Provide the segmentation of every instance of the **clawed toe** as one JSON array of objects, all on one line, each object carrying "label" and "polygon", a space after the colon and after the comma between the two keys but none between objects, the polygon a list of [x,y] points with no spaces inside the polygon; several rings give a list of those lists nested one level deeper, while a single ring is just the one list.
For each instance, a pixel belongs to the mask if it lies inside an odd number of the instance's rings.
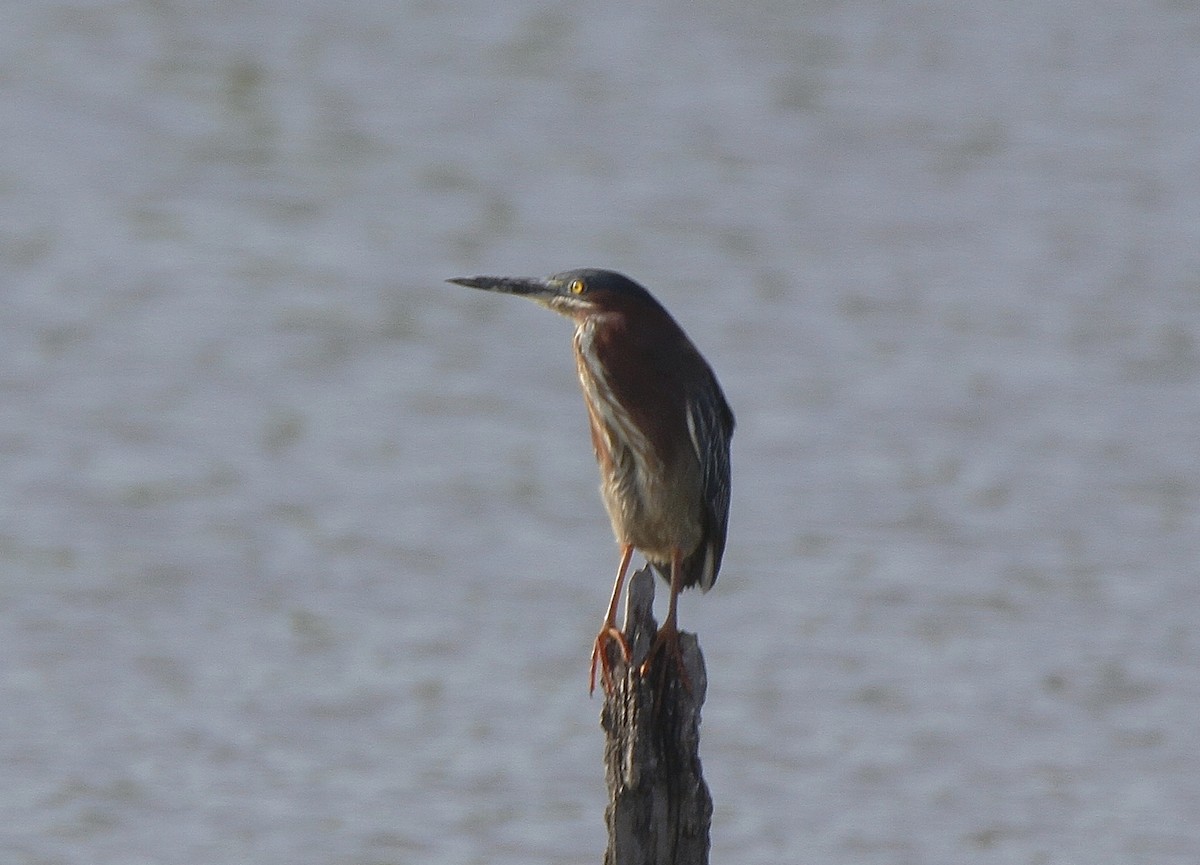
[{"label": "clawed toe", "polygon": [[607,626],[598,634],[593,648],[589,680],[589,694],[594,693],[597,665],[600,669],[605,694],[611,694],[614,686],[607,646],[608,641],[615,641],[621,649],[623,659],[625,663],[629,663],[631,656],[630,646],[624,635],[614,626]]},{"label": "clawed toe", "polygon": [[687,691],[691,694],[691,683],[684,664],[679,639],[679,631],[674,627],[668,624],[659,629],[649,652],[639,669],[639,675],[646,677],[650,674],[656,658],[660,654],[665,651],[669,653],[674,661],[680,680]]}]

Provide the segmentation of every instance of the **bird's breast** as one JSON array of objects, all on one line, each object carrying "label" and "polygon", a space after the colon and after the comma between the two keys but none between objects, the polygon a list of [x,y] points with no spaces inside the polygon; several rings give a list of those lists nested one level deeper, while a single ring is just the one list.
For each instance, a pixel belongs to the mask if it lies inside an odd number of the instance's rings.
[{"label": "bird's breast", "polygon": [[700,542],[699,467],[676,455],[657,448],[649,433],[622,401],[590,331],[580,327],[575,339],[576,357],[580,382],[588,412],[594,448],[601,475],[601,493],[618,542],[633,544],[653,560],[668,561],[674,548],[690,552]]}]

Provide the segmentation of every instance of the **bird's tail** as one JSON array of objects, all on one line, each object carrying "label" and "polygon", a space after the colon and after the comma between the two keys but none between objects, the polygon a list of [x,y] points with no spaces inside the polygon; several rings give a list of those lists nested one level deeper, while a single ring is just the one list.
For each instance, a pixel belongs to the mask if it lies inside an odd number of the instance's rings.
[{"label": "bird's tail", "polygon": [[[681,564],[681,588],[699,587],[705,593],[714,585],[719,570],[722,551],[712,541],[703,542],[688,556],[684,558]],[[671,577],[671,569],[670,562],[649,562],[669,585]]]}]

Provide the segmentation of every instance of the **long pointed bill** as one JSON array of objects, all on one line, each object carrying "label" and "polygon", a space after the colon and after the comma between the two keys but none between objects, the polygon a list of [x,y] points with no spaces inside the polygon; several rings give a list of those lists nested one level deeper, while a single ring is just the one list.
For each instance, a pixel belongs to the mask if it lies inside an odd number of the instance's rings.
[{"label": "long pointed bill", "polygon": [[558,295],[560,291],[555,285],[544,279],[477,276],[472,277],[448,279],[447,282],[473,288],[528,297],[535,300],[545,301]]}]

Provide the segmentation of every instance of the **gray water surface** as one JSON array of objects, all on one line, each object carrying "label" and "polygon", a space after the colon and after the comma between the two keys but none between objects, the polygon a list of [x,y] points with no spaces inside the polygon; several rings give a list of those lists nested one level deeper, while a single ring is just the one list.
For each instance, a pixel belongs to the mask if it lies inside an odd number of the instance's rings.
[{"label": "gray water surface", "polygon": [[702,753],[714,800],[714,863],[1180,863],[1200,862],[1200,480],[1200,10],[1188,3],[1049,2],[578,4],[51,2],[7,7],[0,37],[0,857],[14,865],[169,863],[595,863],[604,847],[599,701],[586,698],[587,657],[618,558],[599,499],[565,323],[531,305],[443,284],[444,277],[484,273],[537,275],[582,265],[620,268],[653,289],[710,358],[737,413],[731,536],[716,589],[681,600],[681,624],[699,634],[710,670]]}]

